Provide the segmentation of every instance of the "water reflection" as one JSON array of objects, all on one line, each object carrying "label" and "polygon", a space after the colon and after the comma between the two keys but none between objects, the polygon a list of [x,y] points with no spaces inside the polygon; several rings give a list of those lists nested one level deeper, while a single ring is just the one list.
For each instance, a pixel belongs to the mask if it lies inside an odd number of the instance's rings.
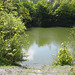
[{"label": "water reflection", "polygon": [[57,49],[58,51],[61,47],[61,43],[64,41],[68,41],[68,37],[69,31],[68,33],[69,28],[33,28],[29,31],[26,32],[29,34],[29,39],[30,43],[28,49],[28,53],[26,53],[30,56],[26,58],[30,61],[28,62],[22,62],[23,65],[26,64],[32,67],[42,66],[45,65],[50,65],[54,62],[52,61],[54,60],[57,53]]},{"label": "water reflection", "polygon": [[31,60],[35,60],[34,59],[35,50],[31,48],[29,48],[27,55],[30,55],[26,58],[30,61]]}]

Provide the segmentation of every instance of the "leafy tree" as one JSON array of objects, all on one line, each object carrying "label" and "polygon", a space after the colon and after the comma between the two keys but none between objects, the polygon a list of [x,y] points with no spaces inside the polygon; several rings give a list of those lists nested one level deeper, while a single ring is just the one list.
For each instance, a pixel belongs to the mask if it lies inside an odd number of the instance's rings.
[{"label": "leafy tree", "polygon": [[60,6],[60,2],[55,0],[52,5],[53,7],[53,11],[54,11]]},{"label": "leafy tree", "polygon": [[32,16],[35,11],[35,4],[32,3],[34,2],[29,1],[25,1],[24,3],[23,1],[23,6],[27,8],[28,9],[31,16]]},{"label": "leafy tree", "polygon": [[[47,1],[40,1],[36,4],[35,8],[36,6],[35,20],[34,18],[35,23],[34,23],[36,26],[45,27],[45,24],[47,26],[49,22],[49,13],[51,12],[51,8],[50,10],[51,6],[50,7],[49,2],[47,5]],[[48,7],[49,7],[49,8],[48,9]],[[37,17],[37,18],[36,19],[36,17]]]},{"label": "leafy tree", "polygon": [[8,13],[12,12],[15,8],[16,9],[13,5],[11,1],[12,0],[1,0],[1,4],[4,12],[5,11]]},{"label": "leafy tree", "polygon": [[39,1],[43,1],[41,0],[29,0],[31,1],[35,4]]},{"label": "leafy tree", "polygon": [[27,11],[27,7],[26,9],[23,5],[21,8],[20,6],[19,12],[20,10],[19,14],[23,22],[26,26],[27,27],[31,27],[29,26],[30,24],[29,23],[32,19],[28,10]]},{"label": "leafy tree", "polygon": [[18,2],[20,3],[14,3],[14,7],[18,8],[14,11],[17,11],[18,15],[21,19],[23,23],[24,23],[26,27],[30,27],[32,25],[30,23],[32,19],[28,9],[25,7],[23,2]]},{"label": "leafy tree", "polygon": [[[69,1],[62,2],[61,5],[55,10],[55,14],[57,18],[57,21],[58,23],[62,23],[62,26],[65,26],[66,25],[66,26],[70,26],[71,24],[73,24],[74,11],[75,12],[75,10],[73,6]],[[70,24],[70,25],[69,24]]]}]

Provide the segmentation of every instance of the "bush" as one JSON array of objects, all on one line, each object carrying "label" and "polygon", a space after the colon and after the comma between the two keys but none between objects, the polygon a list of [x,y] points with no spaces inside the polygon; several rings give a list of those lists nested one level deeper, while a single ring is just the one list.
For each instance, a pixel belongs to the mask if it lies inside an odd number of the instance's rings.
[{"label": "bush", "polygon": [[63,48],[59,48],[61,49],[57,52],[59,53],[57,61],[56,60],[55,64],[60,65],[72,65],[72,59],[71,50],[69,50],[66,46],[66,42],[65,42],[63,43],[62,44]]},{"label": "bush", "polygon": [[12,15],[14,14],[8,14],[5,12],[0,12],[0,58],[3,58],[2,63],[6,61],[4,60],[8,60],[6,62],[8,61],[9,64],[14,64],[18,61],[24,60],[23,59],[23,54],[22,49],[22,45],[20,39],[21,41],[21,34],[25,34],[26,27],[24,25],[21,21],[20,18],[18,18],[14,16]]},{"label": "bush", "polygon": [[5,58],[0,57],[0,66],[5,65],[10,65],[8,60]]},{"label": "bush", "polygon": [[[31,24],[30,24],[32,20],[29,9],[28,8],[29,8],[28,3],[30,2],[25,3],[27,2],[25,1],[26,2],[14,3],[14,6],[18,9],[14,10],[17,11],[18,15],[22,21],[25,25],[27,27],[31,27]],[[28,7],[27,9],[26,4]]]}]

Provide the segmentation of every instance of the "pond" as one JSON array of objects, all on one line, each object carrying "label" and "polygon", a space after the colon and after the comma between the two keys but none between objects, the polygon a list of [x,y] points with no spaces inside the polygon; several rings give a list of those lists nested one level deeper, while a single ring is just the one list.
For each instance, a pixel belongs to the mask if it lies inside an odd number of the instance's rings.
[{"label": "pond", "polygon": [[56,58],[56,56],[58,52],[57,52],[61,47],[61,43],[65,41],[68,42],[68,40],[69,32],[70,28],[63,28],[58,27],[54,28],[31,28],[27,30],[29,31],[25,32],[29,35],[29,41],[30,41],[28,49],[28,53],[27,54],[29,55],[26,59],[30,60],[27,62],[23,62],[20,64],[25,65],[29,65],[31,67],[38,67],[46,65],[52,65],[53,62]]}]

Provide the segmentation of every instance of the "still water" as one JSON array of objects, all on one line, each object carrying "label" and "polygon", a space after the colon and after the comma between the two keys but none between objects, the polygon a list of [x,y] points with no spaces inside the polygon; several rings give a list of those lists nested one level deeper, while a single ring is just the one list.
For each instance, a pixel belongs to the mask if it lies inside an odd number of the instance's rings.
[{"label": "still water", "polygon": [[27,54],[29,55],[26,59],[30,60],[27,62],[22,62],[22,65],[29,65],[31,67],[39,67],[45,65],[52,65],[52,64],[55,59],[58,52],[57,52],[61,47],[61,43],[65,41],[67,42],[68,40],[69,32],[70,28],[62,28],[58,27],[60,28],[32,28],[28,29],[27,33],[29,36],[29,41],[30,41],[28,49],[28,53]]}]

